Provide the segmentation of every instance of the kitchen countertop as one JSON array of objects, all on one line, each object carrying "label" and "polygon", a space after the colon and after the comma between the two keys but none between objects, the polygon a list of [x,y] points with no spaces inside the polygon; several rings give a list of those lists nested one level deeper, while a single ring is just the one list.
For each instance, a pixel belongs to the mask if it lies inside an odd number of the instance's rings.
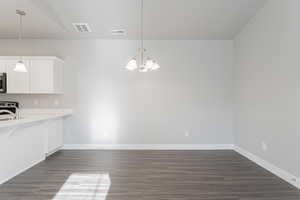
[{"label": "kitchen countertop", "polygon": [[31,123],[48,120],[57,118],[64,117],[71,115],[73,113],[71,109],[21,109],[20,112],[20,119],[12,120],[0,121],[0,128],[4,128],[8,127],[21,125],[29,123]]}]

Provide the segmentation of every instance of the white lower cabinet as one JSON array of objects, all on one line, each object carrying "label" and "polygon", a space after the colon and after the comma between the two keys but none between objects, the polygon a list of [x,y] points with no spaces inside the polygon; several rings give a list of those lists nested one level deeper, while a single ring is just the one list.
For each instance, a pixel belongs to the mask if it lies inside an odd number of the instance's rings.
[{"label": "white lower cabinet", "polygon": [[64,119],[60,118],[55,119],[16,126],[5,128],[0,128],[0,184],[8,180],[43,160],[49,155],[60,149],[63,144],[63,120]]},{"label": "white lower cabinet", "polygon": [[45,159],[44,146],[44,134],[40,134],[46,132],[46,126],[42,123],[36,123],[8,128],[0,128],[0,133],[0,184],[6,181],[29,168],[41,161]]},{"label": "white lower cabinet", "polygon": [[46,154],[49,155],[53,153],[62,147],[63,143],[63,120],[61,119],[55,119],[47,121],[47,127],[46,142],[46,146],[45,144],[46,150]]}]

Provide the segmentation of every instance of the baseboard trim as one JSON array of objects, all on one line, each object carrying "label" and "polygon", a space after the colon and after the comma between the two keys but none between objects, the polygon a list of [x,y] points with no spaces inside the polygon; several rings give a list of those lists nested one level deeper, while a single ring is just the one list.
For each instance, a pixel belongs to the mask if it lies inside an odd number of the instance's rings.
[{"label": "baseboard trim", "polygon": [[20,170],[13,175],[5,178],[6,179],[0,180],[0,185],[3,184],[13,178],[26,171],[36,165],[45,160],[45,158],[43,158],[33,163],[29,166],[21,170]]},{"label": "baseboard trim", "polygon": [[234,145],[230,144],[121,144],[123,145],[115,144],[65,144],[62,149],[67,150],[232,150],[234,149]]},{"label": "baseboard trim", "polygon": [[46,154],[46,158],[52,155],[63,148],[63,145],[61,145],[61,146],[47,153]]},{"label": "baseboard trim", "polygon": [[297,188],[300,189],[300,180],[299,178],[284,170],[267,161],[252,153],[240,147],[236,146],[235,145],[234,149],[236,152],[240,154],[259,165],[260,166],[274,174]]}]

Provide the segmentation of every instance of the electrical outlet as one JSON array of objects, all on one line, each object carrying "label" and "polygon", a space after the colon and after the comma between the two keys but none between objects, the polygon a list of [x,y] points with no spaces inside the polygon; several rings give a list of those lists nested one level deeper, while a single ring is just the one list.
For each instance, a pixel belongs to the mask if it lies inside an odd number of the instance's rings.
[{"label": "electrical outlet", "polygon": [[35,106],[39,105],[39,100],[38,99],[34,99],[33,103],[34,103]]},{"label": "electrical outlet", "polygon": [[54,100],[54,105],[57,106],[60,104],[59,100],[57,99]]},{"label": "electrical outlet", "polygon": [[268,149],[268,146],[266,142],[262,141],[261,145],[262,147],[262,149],[265,153]]}]

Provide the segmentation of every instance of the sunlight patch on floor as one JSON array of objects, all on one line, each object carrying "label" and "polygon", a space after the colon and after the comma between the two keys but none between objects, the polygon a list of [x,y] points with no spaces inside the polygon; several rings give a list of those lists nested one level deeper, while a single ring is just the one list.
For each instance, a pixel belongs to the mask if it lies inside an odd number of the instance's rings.
[{"label": "sunlight patch on floor", "polygon": [[53,198],[52,200],[75,200],[79,199],[86,200],[105,200],[110,188],[111,184],[111,182],[109,174],[91,174],[78,173],[74,174],[71,174],[60,189]]}]

